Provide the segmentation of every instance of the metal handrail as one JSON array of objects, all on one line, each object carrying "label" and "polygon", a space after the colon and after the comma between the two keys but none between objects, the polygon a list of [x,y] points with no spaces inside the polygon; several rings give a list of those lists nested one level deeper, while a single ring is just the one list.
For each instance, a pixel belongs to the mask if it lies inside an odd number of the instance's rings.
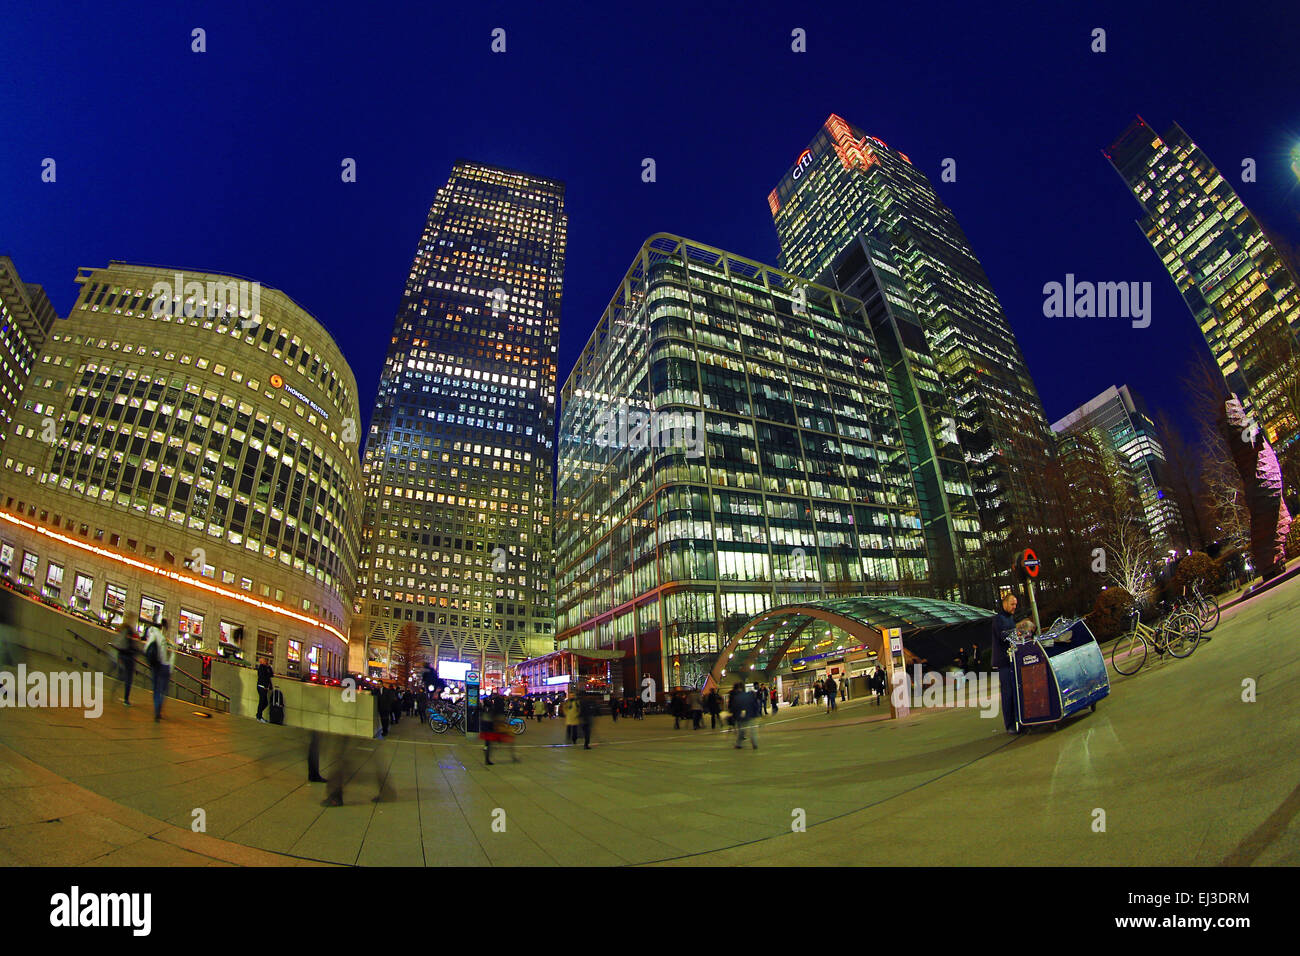
[{"label": "metal handrail", "polygon": [[[231,698],[215,688],[210,683],[195,677],[188,672],[175,665],[171,668],[174,673],[178,673],[192,681],[201,688],[205,688],[211,693],[224,700],[228,705]],[[66,628],[67,632],[77,639],[108,657],[108,651],[82,636],[70,628]],[[151,670],[148,659],[141,653],[137,655],[138,663]]]}]

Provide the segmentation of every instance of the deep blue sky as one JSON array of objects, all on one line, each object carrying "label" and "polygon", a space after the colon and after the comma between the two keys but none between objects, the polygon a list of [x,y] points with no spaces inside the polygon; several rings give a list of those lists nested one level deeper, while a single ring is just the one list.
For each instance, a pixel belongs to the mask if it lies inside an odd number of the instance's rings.
[{"label": "deep blue sky", "polygon": [[[778,248],[765,197],[831,111],[909,154],[955,211],[1000,295],[1053,421],[1112,384],[1130,384],[1158,408],[1179,405],[1180,377],[1202,343],[1191,317],[1134,221],[1140,210],[1100,152],[1138,112],[1159,131],[1178,120],[1233,182],[1250,209],[1294,243],[1300,242],[1300,190],[1286,155],[1300,135],[1294,72],[1299,49],[1294,3],[935,4],[785,3],[564,5],[551,3],[437,5],[171,3],[164,5],[47,3],[7,12],[1,36],[0,251],[12,255],[24,279],[43,284],[62,315],[75,299],[74,270],[115,259],[240,274],[285,291],[329,328],[349,358],[368,414],[404,279],[431,199],[457,157],[494,163],[565,180],[570,226],[559,367],[561,384],[642,240],[667,230],[774,264]],[[1097,281],[1152,281],[1153,325],[1141,331],[1118,319],[1044,319],[1042,286],[1069,273]],[[1257,159],[1258,183],[1240,183],[1241,158]],[[342,158],[358,160],[358,183],[340,182]],[[1090,53],[1092,28],[1106,28],[1108,53]],[[40,183],[43,158],[56,158],[58,182]],[[791,52],[791,29],[807,30],[808,53]],[[192,28],[207,30],[207,53],[190,52]],[[494,27],[507,30],[507,53],[489,52]],[[957,160],[957,182],[938,182],[945,157]],[[657,183],[639,178],[645,156],[657,161]]]}]

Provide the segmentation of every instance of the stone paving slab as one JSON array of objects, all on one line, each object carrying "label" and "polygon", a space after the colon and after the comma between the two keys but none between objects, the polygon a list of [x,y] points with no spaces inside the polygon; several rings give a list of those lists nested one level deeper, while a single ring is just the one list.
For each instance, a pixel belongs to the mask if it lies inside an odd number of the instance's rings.
[{"label": "stone paving slab", "polygon": [[[1113,676],[1112,693],[1093,714],[1013,739],[974,709],[924,710],[892,723],[870,699],[849,702],[830,715],[815,707],[786,708],[761,723],[758,750],[736,750],[731,732],[672,728],[670,717],[597,722],[591,751],[565,745],[562,721],[530,721],[526,732],[489,767],[476,740],[434,734],[416,719],[405,719],[384,741],[352,740],[343,807],[321,807],[326,787],[306,782],[306,732],[223,715],[201,720],[173,701],[159,724],[147,706],[106,705],[103,717],[89,721],[78,711],[16,709],[0,713],[0,865],[287,865],[514,866],[639,865],[1295,865],[1300,862],[1300,764],[1293,743],[1300,734],[1299,578],[1226,611],[1212,641],[1187,660],[1150,664],[1132,679]],[[208,833],[189,830],[195,806],[207,812]],[[326,773],[335,765],[336,741],[328,740],[322,756]],[[806,814],[806,832],[791,832],[794,810]],[[1256,702],[1242,702],[1245,679],[1256,682]],[[1098,810],[1105,810],[1105,833],[1092,828]],[[381,784],[388,800],[372,804]]]}]

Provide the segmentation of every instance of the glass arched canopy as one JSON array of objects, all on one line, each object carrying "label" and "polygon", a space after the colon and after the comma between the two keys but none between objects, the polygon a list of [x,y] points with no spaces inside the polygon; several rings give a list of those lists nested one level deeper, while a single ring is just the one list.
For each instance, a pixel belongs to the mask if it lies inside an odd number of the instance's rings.
[{"label": "glass arched canopy", "polygon": [[772,679],[786,657],[803,658],[862,648],[882,652],[884,631],[898,627],[905,642],[909,637],[983,624],[993,617],[993,611],[933,598],[894,596],[863,596],[831,599],[779,607],[758,614],[743,625],[718,655],[707,682],[714,686],[731,679],[750,681]]}]

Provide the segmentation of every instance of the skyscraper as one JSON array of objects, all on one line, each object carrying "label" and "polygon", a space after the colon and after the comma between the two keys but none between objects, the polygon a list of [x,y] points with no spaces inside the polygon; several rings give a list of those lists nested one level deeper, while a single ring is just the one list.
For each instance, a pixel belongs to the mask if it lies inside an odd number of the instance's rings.
[{"label": "skyscraper", "polygon": [[461,160],[433,202],[403,292],[370,426],[363,462],[366,491],[358,604],[370,666],[390,666],[393,641],[409,624],[430,658],[465,660],[484,667],[490,681],[509,664],[551,649],[553,637],[552,495],[557,341],[567,229],[563,183]]},{"label": "skyscraper", "polygon": [[1177,123],[1161,138],[1138,116],[1104,153],[1147,214],[1137,222],[1187,303],[1231,391],[1237,395],[1276,448],[1282,450],[1300,436],[1300,283],[1229,183]]},{"label": "skyscraper", "polygon": [[56,318],[55,310],[40,286],[22,282],[10,257],[0,255],[0,448],[9,436],[18,404],[37,357]]},{"label": "skyscraper", "polygon": [[1141,399],[1126,386],[1113,386],[1053,424],[1052,430],[1059,435],[1091,433],[1113,454],[1120,466],[1127,470],[1136,489],[1151,538],[1159,553],[1184,544],[1185,534],[1183,520],[1170,492],[1164,451],[1156,435],[1155,427]]},{"label": "skyscraper", "polygon": [[836,595],[913,591],[930,577],[915,484],[874,336],[854,299],[765,265],[679,237],[659,234],[643,244],[562,389],[557,505],[558,637],[563,648],[624,652],[622,673],[614,676],[616,694],[648,672],[660,686],[699,686],[728,638],[751,616],[774,606]]},{"label": "skyscraper", "polygon": [[978,549],[997,572],[1005,566],[1012,550],[1050,538],[1059,524],[1037,481],[1052,455],[1052,439],[1039,397],[999,300],[954,215],[907,156],[832,114],[768,198],[781,245],[781,262],[784,268],[862,299],[891,365],[891,380],[904,420],[911,420],[908,449],[918,474],[926,523],[939,553],[948,553],[964,581],[980,573]]},{"label": "skyscraper", "polygon": [[110,623],[136,613],[142,621],[168,620],[179,646],[196,653],[236,652],[249,662],[266,659],[279,674],[341,676],[346,672],[359,540],[360,465],[349,432],[357,417],[355,378],[329,332],[283,292],[231,276],[111,262],[107,267],[79,270],[80,293],[70,315],[50,327],[16,413],[0,469],[0,574],[49,601]]}]

